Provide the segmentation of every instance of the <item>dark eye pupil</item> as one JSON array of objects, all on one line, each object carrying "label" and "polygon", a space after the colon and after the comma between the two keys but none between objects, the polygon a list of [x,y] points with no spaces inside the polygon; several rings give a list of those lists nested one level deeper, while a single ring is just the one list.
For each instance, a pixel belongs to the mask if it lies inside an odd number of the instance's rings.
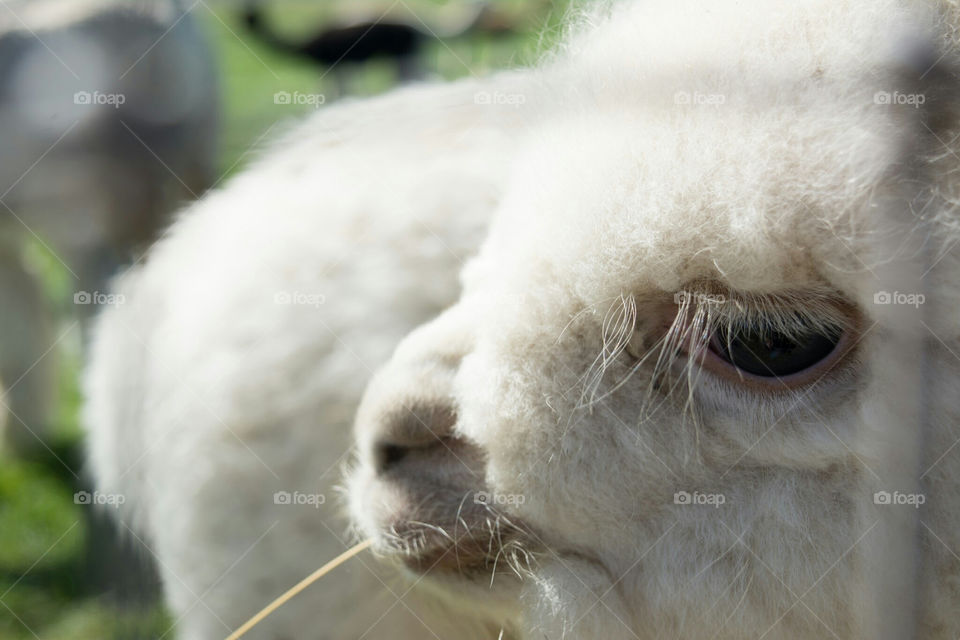
[{"label": "dark eye pupil", "polygon": [[773,330],[760,330],[756,328],[719,329],[712,340],[711,347],[715,353],[744,372],[764,377],[781,377],[802,371],[816,364],[828,356],[835,348],[840,337],[831,333],[810,332],[794,338]]}]

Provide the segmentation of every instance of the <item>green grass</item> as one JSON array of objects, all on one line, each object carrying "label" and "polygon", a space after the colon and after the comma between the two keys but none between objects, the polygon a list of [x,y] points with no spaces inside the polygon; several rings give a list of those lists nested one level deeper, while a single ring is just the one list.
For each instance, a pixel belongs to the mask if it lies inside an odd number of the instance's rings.
[{"label": "green grass", "polygon": [[[74,471],[82,467],[82,435],[78,420],[80,401],[78,378],[81,365],[79,334],[77,330],[60,344],[60,395],[49,453],[42,450],[35,461],[0,456],[0,638],[7,640],[102,640],[128,638],[158,637],[170,628],[170,619],[158,605],[143,613],[121,613],[87,584],[86,521],[80,505],[74,504],[75,479],[60,458]],[[230,5],[213,5],[212,12],[201,5],[197,11],[208,31],[221,69],[222,119],[220,171],[225,179],[240,170],[259,146],[267,141],[280,123],[294,121],[312,108],[276,105],[273,96],[280,91],[335,95],[333,79],[312,65],[287,58],[249,39]],[[531,9],[529,0],[502,0],[495,5],[528,22],[528,33],[492,40],[465,38],[431,43],[423,57],[432,77],[450,79],[529,62],[541,50],[552,45],[563,3],[554,3],[549,10]],[[272,2],[270,17],[280,30],[295,35],[305,34],[316,25],[368,7],[369,15],[378,16],[386,5],[356,0],[339,0],[335,2]],[[46,246],[36,241],[27,248],[26,259],[43,278],[46,291],[65,328],[71,323],[72,278]],[[351,94],[370,95],[385,91],[394,81],[388,64],[373,64],[356,72],[349,82]],[[411,19],[409,7],[429,23],[438,14],[457,8],[457,3],[409,0],[395,4],[390,17]],[[532,34],[547,26],[546,38]]]},{"label": "green grass", "polygon": [[[246,154],[264,140],[269,140],[269,132],[276,125],[292,121],[314,110],[309,106],[279,106],[274,103],[274,94],[280,91],[308,93],[334,97],[337,91],[332,72],[321,70],[311,64],[279,53],[246,36],[244,28],[233,11],[215,6],[205,17],[222,73],[221,87],[224,112],[222,169],[227,176],[242,167]],[[493,3],[507,14],[529,23],[527,31],[502,38],[489,39],[465,37],[444,41],[430,41],[423,57],[431,76],[448,80],[471,75],[482,75],[494,69],[518,66],[536,59],[539,53],[554,44],[566,2],[553,2],[548,12],[531,12],[529,0],[504,0]],[[428,24],[436,24],[430,15],[458,9],[457,3],[415,0],[398,3],[376,3],[359,0],[334,2],[285,2],[280,12],[274,4],[268,18],[276,29],[293,38],[306,36],[318,24],[343,16],[346,6],[354,14],[367,6],[367,15],[376,17],[393,4],[388,17],[417,23],[417,16]],[[393,85],[393,73],[388,63],[375,62],[361,69],[353,69],[349,84],[351,95],[371,95],[385,91]]]},{"label": "green grass", "polygon": [[0,637],[11,640],[34,638],[34,634],[44,639],[101,640],[119,636],[120,626],[124,621],[96,598],[87,597],[83,582],[85,532],[82,507],[74,503],[71,486],[64,481],[64,476],[41,464],[7,458],[0,462],[0,592],[4,606],[0,610]]}]

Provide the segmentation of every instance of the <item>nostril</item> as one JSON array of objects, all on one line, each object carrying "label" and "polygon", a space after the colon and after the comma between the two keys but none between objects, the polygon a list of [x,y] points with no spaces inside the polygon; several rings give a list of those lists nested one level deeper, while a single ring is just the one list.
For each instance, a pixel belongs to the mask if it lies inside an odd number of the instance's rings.
[{"label": "nostril", "polygon": [[414,454],[427,454],[442,442],[439,438],[432,443],[419,443],[407,445],[401,445],[393,443],[383,443],[376,446],[374,453],[374,459],[377,473],[384,474],[392,470],[405,461],[422,457]]},{"label": "nostril", "polygon": [[452,432],[457,419],[456,411],[449,402],[433,400],[429,401],[413,402],[408,400],[391,405],[387,410],[378,411],[367,420],[382,434],[373,447],[373,462],[378,473],[384,473],[401,463],[409,464],[411,458],[421,459],[425,457],[432,458],[435,451],[450,449],[446,441],[452,439]]},{"label": "nostril", "polygon": [[438,462],[438,457],[443,458],[449,455],[456,456],[452,452],[459,447],[457,438],[433,436],[405,444],[399,444],[395,442],[383,442],[376,445],[374,451],[374,463],[379,474],[385,474],[402,465],[408,466],[412,464],[421,463],[433,464]]},{"label": "nostril", "polygon": [[378,470],[382,472],[393,466],[404,458],[409,450],[408,448],[392,444],[386,444],[378,447],[376,454],[376,465]]}]

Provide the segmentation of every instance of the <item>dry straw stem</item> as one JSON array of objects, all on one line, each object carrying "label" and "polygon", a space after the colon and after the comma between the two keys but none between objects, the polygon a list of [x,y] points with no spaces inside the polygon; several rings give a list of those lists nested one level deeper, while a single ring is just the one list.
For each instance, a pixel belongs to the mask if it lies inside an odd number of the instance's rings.
[{"label": "dry straw stem", "polygon": [[273,612],[314,582],[351,558],[370,547],[373,541],[368,539],[347,550],[309,575],[276,599],[246,622],[226,638],[226,640],[237,640]]}]

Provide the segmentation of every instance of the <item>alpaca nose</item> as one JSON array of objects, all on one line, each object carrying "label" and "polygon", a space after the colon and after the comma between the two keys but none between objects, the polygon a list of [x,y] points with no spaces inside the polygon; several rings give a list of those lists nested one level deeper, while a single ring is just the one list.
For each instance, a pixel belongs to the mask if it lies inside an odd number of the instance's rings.
[{"label": "alpaca nose", "polygon": [[474,448],[457,434],[458,408],[454,395],[454,381],[463,357],[470,347],[471,340],[465,328],[471,316],[454,307],[409,335],[401,342],[391,359],[370,381],[356,414],[355,431],[360,453],[369,468],[379,476],[390,475],[391,479],[421,477],[425,472],[457,474],[464,465],[472,468],[480,457],[474,454]]},{"label": "alpaca nose", "polygon": [[435,400],[430,402],[403,403],[396,405],[387,413],[381,417],[381,422],[378,426],[379,436],[373,443],[373,462],[375,471],[380,475],[388,474],[404,466],[433,461],[441,457],[450,449],[454,439],[452,434],[456,418],[456,410],[451,400]]}]

